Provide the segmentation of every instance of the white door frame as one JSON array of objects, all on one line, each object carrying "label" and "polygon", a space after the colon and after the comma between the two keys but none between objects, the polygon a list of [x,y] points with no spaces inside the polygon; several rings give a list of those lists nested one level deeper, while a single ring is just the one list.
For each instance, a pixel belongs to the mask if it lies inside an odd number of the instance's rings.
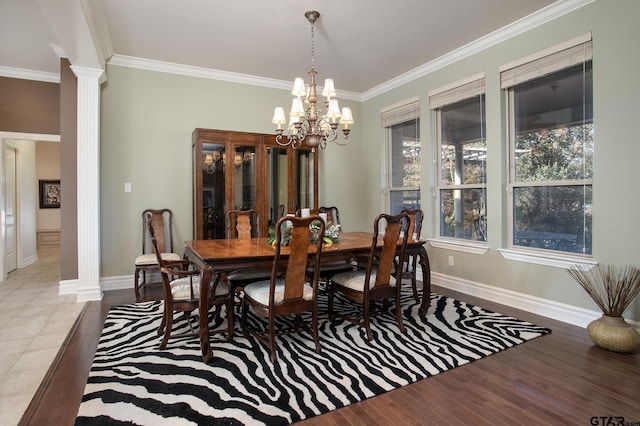
[{"label": "white door frame", "polygon": [[[2,151],[1,156],[2,172],[0,176],[1,183],[0,188],[0,282],[4,280],[5,274],[5,223],[4,188],[4,149],[6,145],[16,149],[17,167],[20,167],[19,160],[19,146],[11,142],[13,140],[32,141],[60,142],[60,135],[42,134],[11,132],[0,131],[0,143]],[[18,267],[22,263],[20,247],[20,238],[18,237],[18,245],[17,249],[18,259]],[[16,204],[16,214],[18,214],[20,193],[15,193],[18,200]],[[18,226],[15,233],[19,236],[21,234],[20,223],[18,220]],[[17,177],[19,180],[19,172],[17,172]]]},{"label": "white door frame", "polygon": [[[5,168],[3,172],[4,181],[3,186],[4,192],[3,196],[4,206],[4,225],[5,244],[3,244],[4,254],[4,276],[17,269],[18,265],[18,254],[19,250],[18,243],[19,239],[18,230],[20,225],[19,214],[19,205],[17,202],[18,193],[17,170],[17,158],[18,150],[8,143],[3,145],[3,164]],[[11,246],[11,251],[8,250]]]}]

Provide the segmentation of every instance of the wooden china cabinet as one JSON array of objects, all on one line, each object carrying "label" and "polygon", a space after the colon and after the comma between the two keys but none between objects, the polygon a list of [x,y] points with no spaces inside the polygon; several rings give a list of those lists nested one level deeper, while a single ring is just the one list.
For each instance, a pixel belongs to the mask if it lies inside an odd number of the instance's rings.
[{"label": "wooden china cabinet", "polygon": [[278,145],[273,134],[264,134],[196,128],[192,135],[193,187],[193,219],[195,239],[219,239],[226,238],[226,213],[230,210],[256,209],[260,215],[261,236],[266,236],[268,226],[275,223],[279,218],[288,213],[294,213],[301,208],[318,208],[318,162],[317,153],[308,148],[293,149],[289,147]]}]

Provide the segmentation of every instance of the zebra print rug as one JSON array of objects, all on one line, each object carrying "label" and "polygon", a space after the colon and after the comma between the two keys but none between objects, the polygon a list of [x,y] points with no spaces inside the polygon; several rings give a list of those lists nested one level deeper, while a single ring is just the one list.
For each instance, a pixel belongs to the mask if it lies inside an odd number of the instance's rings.
[{"label": "zebra print rug", "polygon": [[[403,299],[405,333],[399,335],[393,312],[375,318],[372,323],[373,342],[368,342],[364,330],[345,321],[330,322],[327,315],[319,315],[321,354],[316,354],[311,336],[304,334],[277,337],[278,362],[273,366],[267,348],[252,338],[245,339],[237,326],[233,342],[227,342],[224,335],[213,335],[212,343],[215,359],[208,365],[202,361],[198,339],[170,340],[167,350],[158,350],[160,339],[156,332],[162,313],[162,302],[148,302],[112,308],[107,316],[75,425],[176,425],[253,424],[284,425],[322,414],[429,377],[549,333],[547,329],[436,294],[431,294],[431,307],[424,321],[418,315],[418,307],[409,293]],[[344,299],[337,299],[335,309],[346,311],[358,308]],[[320,312],[326,312],[326,297],[320,297]],[[179,326],[189,327],[185,319]]]}]

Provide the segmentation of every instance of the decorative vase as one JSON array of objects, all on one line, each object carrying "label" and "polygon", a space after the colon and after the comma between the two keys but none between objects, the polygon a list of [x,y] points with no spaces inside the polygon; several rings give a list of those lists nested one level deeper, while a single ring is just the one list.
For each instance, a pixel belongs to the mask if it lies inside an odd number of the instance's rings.
[{"label": "decorative vase", "polygon": [[625,321],[623,317],[612,317],[603,314],[602,317],[590,322],[587,327],[587,332],[592,341],[601,348],[620,353],[632,353],[636,351],[640,348],[640,334],[629,324]]}]

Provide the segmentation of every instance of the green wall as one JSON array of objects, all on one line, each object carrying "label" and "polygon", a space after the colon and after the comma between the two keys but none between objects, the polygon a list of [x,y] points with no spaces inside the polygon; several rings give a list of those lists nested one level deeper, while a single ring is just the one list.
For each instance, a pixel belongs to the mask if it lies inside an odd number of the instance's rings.
[{"label": "green wall", "polygon": [[[289,91],[109,65],[107,72],[107,81],[103,86],[101,96],[101,184],[101,274],[103,278],[133,275],[133,261],[141,249],[141,212],[147,208],[171,208],[174,213],[174,232],[177,249],[181,253],[184,240],[192,239],[192,174],[191,151],[192,132],[196,128],[204,128],[266,133],[273,133],[275,126],[271,122],[274,106],[291,104]],[[359,189],[361,182],[350,174],[353,170],[352,159],[357,158],[362,139],[362,130],[358,124],[353,126],[351,142],[345,147],[331,147],[320,151],[320,203],[341,206],[359,205],[364,196]],[[351,106],[356,123],[362,123],[360,102],[341,100],[341,106]],[[343,219],[348,229],[354,229],[358,211],[348,212],[346,206]],[[133,190],[129,193],[124,193],[124,182],[130,182]]]},{"label": "green wall", "polygon": [[[433,272],[596,311],[596,306],[563,269],[506,260],[496,249],[506,248],[506,150],[505,99],[499,87],[499,65],[591,31],[593,35],[595,150],[593,257],[602,263],[639,264],[640,227],[636,223],[640,206],[640,188],[633,172],[640,163],[640,144],[635,134],[640,84],[632,84],[640,67],[637,43],[640,38],[640,28],[635,21],[640,14],[640,2],[635,0],[599,0],[579,9],[364,102],[340,101],[353,109],[355,121],[350,144],[345,147],[331,146],[320,153],[320,203],[339,206],[345,230],[370,230],[373,217],[384,209],[384,132],[380,125],[380,108],[418,95],[421,101],[422,181],[422,206],[426,213],[422,237],[434,237],[436,212],[433,197],[435,178],[433,159],[435,143],[432,112],[428,110],[428,91],[480,72],[485,72],[487,115],[489,252],[479,255],[434,248],[427,243]],[[191,133],[196,127],[272,133],[271,114],[275,105],[289,105],[289,91],[113,66],[109,66],[102,93],[101,164],[101,234],[103,278],[132,275],[133,260],[140,250],[141,212],[144,208],[169,207],[175,211],[177,243],[191,238]],[[640,303],[636,303],[624,316],[640,321]],[[132,193],[123,193],[124,182],[132,182]],[[447,266],[448,255],[455,256],[455,267]]]},{"label": "green wall", "polygon": [[[421,134],[423,171],[422,203],[427,219],[436,215],[433,196],[436,180],[433,159],[436,145],[433,112],[428,110],[428,91],[484,71],[486,80],[487,172],[489,251],[482,256],[428,246],[432,270],[446,275],[589,309],[598,310],[587,295],[568,275],[564,269],[506,260],[496,249],[507,248],[507,208],[505,188],[508,176],[506,161],[508,143],[505,118],[506,103],[499,81],[499,65],[592,31],[593,43],[593,66],[595,142],[593,257],[603,263],[640,265],[640,228],[636,225],[640,204],[640,187],[633,172],[640,163],[640,145],[635,124],[640,96],[640,87],[635,81],[640,64],[640,51],[637,46],[640,36],[640,27],[636,22],[640,12],[640,1],[599,0],[575,11],[431,73],[401,87],[366,101],[363,110],[365,139],[381,139],[379,116],[381,108],[417,95],[421,101]],[[365,188],[372,210],[380,196],[379,188]],[[432,238],[435,234],[435,220],[427,220],[423,228],[423,237]],[[381,162],[382,151],[371,150],[366,157],[366,163],[375,164]],[[636,302],[624,316],[640,321],[640,302]],[[367,176],[370,181],[377,179],[378,172],[372,168]],[[448,266],[447,259],[451,254],[455,259],[455,267]]]}]

